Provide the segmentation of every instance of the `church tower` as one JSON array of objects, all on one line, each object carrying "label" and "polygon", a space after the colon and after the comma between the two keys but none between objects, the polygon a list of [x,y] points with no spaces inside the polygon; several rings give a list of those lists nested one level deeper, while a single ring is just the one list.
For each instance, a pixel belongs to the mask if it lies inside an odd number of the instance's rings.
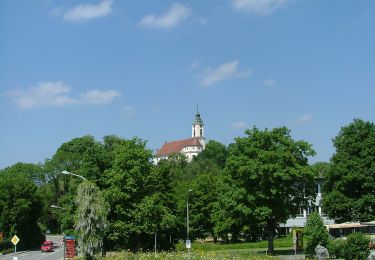
[{"label": "church tower", "polygon": [[203,121],[200,116],[200,114],[197,106],[197,112],[195,116],[195,118],[192,124],[192,135],[193,139],[194,137],[198,138],[204,148],[205,146],[204,128],[204,124]]}]

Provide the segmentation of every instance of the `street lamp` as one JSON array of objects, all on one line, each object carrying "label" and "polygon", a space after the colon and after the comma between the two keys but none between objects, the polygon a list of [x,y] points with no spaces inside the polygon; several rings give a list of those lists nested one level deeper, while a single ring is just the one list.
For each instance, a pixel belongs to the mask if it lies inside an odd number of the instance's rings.
[{"label": "street lamp", "polygon": [[70,175],[78,177],[84,179],[82,180],[86,180],[86,178],[80,175],[69,172],[65,170],[61,172],[61,174]]},{"label": "street lamp", "polygon": [[[66,248],[65,241],[65,235],[62,231],[62,228],[60,224],[60,228],[63,236],[63,260],[67,259],[66,258],[65,252]],[[62,207],[52,204],[50,207],[52,208],[59,209],[67,210],[66,208]]]},{"label": "street lamp", "polygon": [[190,257],[190,253],[191,243],[189,236],[189,197],[191,191],[192,191],[190,188],[187,196],[187,204],[186,202],[187,210],[187,235],[186,246],[188,250],[189,257]]},{"label": "street lamp", "polygon": [[64,209],[65,211],[66,208],[55,205],[52,205],[49,207],[59,209]]}]

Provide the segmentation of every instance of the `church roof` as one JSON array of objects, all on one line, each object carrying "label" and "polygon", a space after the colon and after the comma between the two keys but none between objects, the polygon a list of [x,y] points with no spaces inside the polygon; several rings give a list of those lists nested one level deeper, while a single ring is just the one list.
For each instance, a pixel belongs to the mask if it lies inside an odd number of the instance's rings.
[{"label": "church roof", "polygon": [[202,125],[200,126],[204,125],[203,121],[200,116],[200,112],[199,114],[198,110],[195,116],[195,118],[192,125],[194,126],[195,125]]},{"label": "church roof", "polygon": [[169,142],[164,144],[162,147],[156,154],[157,157],[170,155],[170,154],[174,153],[178,153],[182,151],[184,147],[191,146],[201,146],[202,148],[202,145],[197,137],[193,137],[193,138]]}]

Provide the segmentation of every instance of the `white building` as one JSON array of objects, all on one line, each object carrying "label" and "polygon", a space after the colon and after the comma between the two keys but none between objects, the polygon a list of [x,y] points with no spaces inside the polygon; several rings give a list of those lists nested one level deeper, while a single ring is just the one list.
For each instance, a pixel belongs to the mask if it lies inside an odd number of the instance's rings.
[{"label": "white building", "polygon": [[315,211],[318,212],[322,219],[325,225],[334,224],[334,220],[328,218],[326,214],[324,212],[322,208],[322,195],[321,188],[323,184],[324,180],[322,177],[320,177],[315,179],[316,191],[316,197],[315,201],[311,204],[311,206],[305,209],[304,208],[300,208],[300,210],[299,214],[294,218],[289,218],[285,224],[281,224],[280,227],[283,227],[289,229],[289,230],[294,227],[304,227],[306,223],[308,217],[311,213]]},{"label": "white building", "polygon": [[187,139],[179,140],[170,142],[166,142],[156,153],[154,157],[154,164],[156,164],[162,159],[167,159],[171,154],[180,153],[184,154],[186,157],[188,162],[192,161],[193,157],[197,156],[201,152],[205,149],[204,125],[203,120],[202,120],[198,111],[198,109],[194,120],[192,124],[192,137]]}]

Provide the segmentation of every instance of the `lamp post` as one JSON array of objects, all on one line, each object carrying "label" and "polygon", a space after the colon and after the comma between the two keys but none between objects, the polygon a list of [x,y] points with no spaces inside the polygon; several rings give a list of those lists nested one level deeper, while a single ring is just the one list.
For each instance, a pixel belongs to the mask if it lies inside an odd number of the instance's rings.
[{"label": "lamp post", "polygon": [[[61,230],[60,231],[62,232],[63,238],[63,260],[67,259],[66,258],[65,251],[66,250],[65,247],[65,235],[62,231],[62,226],[60,225]],[[66,210],[66,208],[51,204],[53,205],[49,206],[52,208]]]},{"label": "lamp post", "polygon": [[78,177],[84,180],[86,180],[86,178],[80,175],[69,172],[65,170],[61,172],[61,174],[70,175]]},{"label": "lamp post", "polygon": [[187,201],[186,205],[187,209],[187,235],[186,246],[188,250],[189,257],[190,257],[190,253],[191,243],[189,236],[189,198],[190,192],[193,190],[189,189],[187,197]]},{"label": "lamp post", "polygon": [[[84,180],[86,180],[86,178],[80,175],[69,172],[65,170],[61,172],[61,174],[70,175],[80,178]],[[64,257],[63,259],[65,260],[66,254],[66,243],[65,234],[63,237],[63,242],[64,246],[63,251],[64,249]],[[52,208],[66,209],[65,208],[54,205],[51,205]]]}]

